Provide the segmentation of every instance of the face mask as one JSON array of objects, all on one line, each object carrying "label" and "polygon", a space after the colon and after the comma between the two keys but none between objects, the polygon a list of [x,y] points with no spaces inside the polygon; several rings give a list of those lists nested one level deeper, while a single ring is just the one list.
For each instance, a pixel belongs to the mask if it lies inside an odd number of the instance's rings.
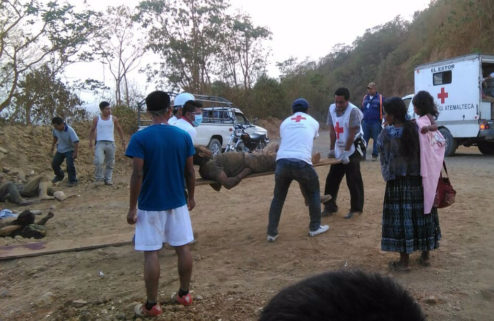
[{"label": "face mask", "polygon": [[199,115],[195,115],[195,119],[192,123],[192,124],[194,127],[198,127],[202,122],[203,117],[202,114],[197,114]]}]

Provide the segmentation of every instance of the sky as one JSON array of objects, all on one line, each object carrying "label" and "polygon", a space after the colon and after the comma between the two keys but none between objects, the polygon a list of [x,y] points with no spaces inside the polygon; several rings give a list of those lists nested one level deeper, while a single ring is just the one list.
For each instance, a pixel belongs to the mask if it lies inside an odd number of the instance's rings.
[{"label": "sky", "polygon": [[[336,44],[350,45],[357,37],[361,36],[369,29],[389,22],[399,15],[406,20],[411,20],[415,11],[423,10],[428,7],[430,0],[374,0],[370,1],[356,0],[330,1],[330,0],[230,0],[233,12],[239,10],[251,16],[254,25],[266,27],[272,32],[272,40],[266,43],[271,52],[268,68],[269,75],[273,77],[279,76],[276,63],[295,57],[300,62],[306,59],[317,60],[331,53]],[[71,79],[75,77],[84,78],[85,73],[91,73],[87,77],[108,81],[112,80],[109,73],[103,70],[101,64],[93,64],[89,67],[78,64],[68,69],[67,78]],[[129,6],[135,6],[139,1],[127,0],[84,0],[85,6],[98,10],[103,10],[107,7],[122,4]],[[144,78],[136,75],[137,80],[144,82]],[[86,97],[82,95],[82,99],[92,104]],[[147,90],[144,83],[141,90]]]}]

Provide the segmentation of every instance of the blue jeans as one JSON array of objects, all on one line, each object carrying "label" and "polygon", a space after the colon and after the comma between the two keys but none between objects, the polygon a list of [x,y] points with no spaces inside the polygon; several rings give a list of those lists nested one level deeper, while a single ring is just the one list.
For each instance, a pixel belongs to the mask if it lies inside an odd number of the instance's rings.
[{"label": "blue jeans", "polygon": [[320,227],[321,219],[320,190],[318,176],[312,166],[301,160],[287,159],[281,159],[276,162],[274,196],[270,207],[267,234],[273,236],[278,234],[278,226],[282,210],[287,193],[292,180],[296,180],[300,185],[306,195],[309,206],[310,223],[308,228],[312,231],[316,230]]},{"label": "blue jeans", "polygon": [[55,174],[60,180],[64,178],[64,173],[60,166],[65,159],[66,161],[67,170],[69,181],[71,183],[77,182],[76,174],[76,170],[74,164],[73,155],[73,151],[69,151],[67,152],[61,153],[57,151],[54,156],[52,162],[52,168]]},{"label": "blue jeans", "polygon": [[380,133],[382,129],[380,120],[368,120],[362,122],[362,127],[364,135],[364,138],[368,147],[368,144],[371,137],[373,139],[373,143],[372,156],[378,157],[377,142],[377,140]]}]

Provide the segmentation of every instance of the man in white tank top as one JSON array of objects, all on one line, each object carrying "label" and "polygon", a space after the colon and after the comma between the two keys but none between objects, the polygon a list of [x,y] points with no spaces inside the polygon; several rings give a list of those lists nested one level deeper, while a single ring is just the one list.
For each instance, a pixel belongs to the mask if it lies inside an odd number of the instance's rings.
[{"label": "man in white tank top", "polygon": [[361,214],[363,210],[364,198],[364,191],[363,182],[360,169],[360,161],[365,154],[360,147],[356,150],[355,142],[362,139],[363,134],[361,125],[362,117],[362,113],[359,108],[349,102],[350,94],[347,88],[338,88],[335,93],[335,103],[329,107],[327,123],[329,127],[330,143],[330,156],[340,159],[341,163],[332,165],[326,179],[325,190],[324,194],[332,195],[332,199],[324,204],[324,208],[322,216],[328,216],[338,210],[336,203],[337,196],[340,184],[344,176],[346,176],[346,181],[350,192],[351,204],[350,210],[345,218],[349,219],[355,214]]},{"label": "man in white tank top", "polygon": [[89,148],[93,149],[93,141],[96,141],[94,163],[95,167],[95,181],[100,183],[104,181],[105,185],[113,185],[112,174],[115,157],[115,149],[114,128],[116,127],[122,143],[123,152],[125,149],[125,142],[123,132],[116,116],[111,115],[111,108],[109,102],[104,101],[99,104],[101,115],[94,117],[90,131],[89,138]]}]

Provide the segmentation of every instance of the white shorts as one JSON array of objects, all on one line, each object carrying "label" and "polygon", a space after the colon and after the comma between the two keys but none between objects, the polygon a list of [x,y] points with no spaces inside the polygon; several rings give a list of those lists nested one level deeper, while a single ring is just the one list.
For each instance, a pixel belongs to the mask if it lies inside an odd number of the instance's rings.
[{"label": "white shorts", "polygon": [[187,205],[175,209],[163,211],[153,211],[137,210],[137,220],[135,228],[135,250],[142,251],[153,251],[161,249],[164,243],[167,243],[171,246],[181,246],[190,243],[194,240],[191,222]]}]

